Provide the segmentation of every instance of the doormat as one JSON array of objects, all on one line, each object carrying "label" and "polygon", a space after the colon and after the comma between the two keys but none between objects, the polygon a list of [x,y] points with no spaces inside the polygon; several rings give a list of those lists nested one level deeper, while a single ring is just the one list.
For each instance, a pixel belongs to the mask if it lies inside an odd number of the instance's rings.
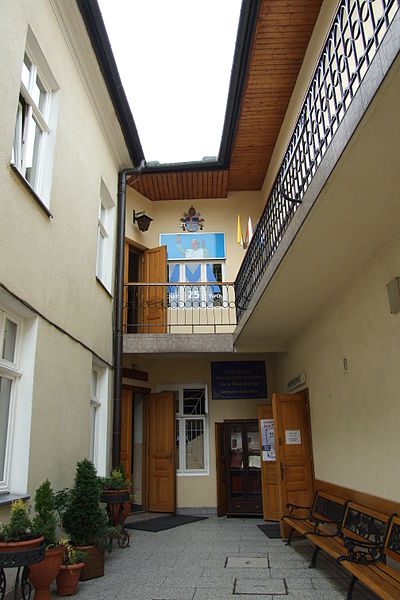
[{"label": "doormat", "polygon": [[272,523],[268,524],[262,525],[257,525],[257,526],[268,538],[272,539],[276,539],[281,538],[280,525],[277,523]]},{"label": "doormat", "polygon": [[138,521],[133,523],[125,523],[125,527],[129,529],[139,530],[153,532],[158,532],[186,524],[207,519],[208,517],[191,516],[181,515],[171,515],[165,516],[142,521]]}]

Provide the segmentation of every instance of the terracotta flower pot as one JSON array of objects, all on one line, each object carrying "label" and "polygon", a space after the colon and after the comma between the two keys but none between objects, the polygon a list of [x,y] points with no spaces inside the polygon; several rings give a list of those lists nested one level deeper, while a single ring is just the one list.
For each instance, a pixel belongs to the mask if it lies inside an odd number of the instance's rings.
[{"label": "terracotta flower pot", "polygon": [[77,591],[77,588],[81,571],[84,566],[83,562],[77,564],[71,565],[62,565],[58,574],[56,578],[57,590],[57,594],[60,596],[68,596],[75,595]]},{"label": "terracotta flower pot", "polygon": [[12,552],[19,551],[27,549],[39,547],[44,540],[44,536],[40,536],[40,537],[32,539],[19,542],[0,542],[0,552]]},{"label": "terracotta flower pot", "polygon": [[[130,515],[131,511],[131,501],[129,497],[129,489],[124,489],[122,490],[103,490],[102,495],[102,501],[107,502],[107,511],[110,519],[110,523],[115,526],[124,524],[126,517]],[[118,502],[117,498],[126,498]]]},{"label": "terracotta flower pot", "polygon": [[31,565],[30,570],[29,579],[35,589],[35,600],[51,600],[51,597],[49,589],[51,584],[56,577],[60,569],[62,563],[64,551],[65,550],[64,546],[46,550],[44,561]]}]

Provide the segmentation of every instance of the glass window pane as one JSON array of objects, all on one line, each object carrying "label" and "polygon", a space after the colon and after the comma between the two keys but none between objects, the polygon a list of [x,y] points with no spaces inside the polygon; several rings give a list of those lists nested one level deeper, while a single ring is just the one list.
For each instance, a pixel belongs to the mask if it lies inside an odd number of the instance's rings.
[{"label": "glass window pane", "polygon": [[91,405],[90,412],[91,410],[90,419],[90,453],[89,457],[92,462],[94,462],[95,458],[95,449],[96,427],[96,415],[97,407],[93,405]]},{"label": "glass window pane", "polygon": [[205,415],[205,391],[203,387],[199,389],[183,389],[183,414],[188,415]]},{"label": "glass window pane", "polygon": [[91,398],[93,398],[93,399],[97,398],[97,380],[98,378],[97,373],[98,372],[93,369],[92,371],[91,386]]},{"label": "glass window pane", "polygon": [[42,132],[32,115],[29,117],[28,132],[28,136],[24,143],[26,143],[24,159],[25,167],[25,179],[35,188],[35,183],[38,164],[39,150],[40,141],[41,141]]},{"label": "glass window pane", "polygon": [[185,420],[185,448],[186,470],[193,470],[204,469],[204,424],[203,420],[191,419]]},{"label": "glass window pane", "polygon": [[23,65],[22,64],[21,80],[25,87],[29,90],[30,71],[32,67],[32,64],[30,60],[26,54],[25,55]]},{"label": "glass window pane", "polygon": [[176,469],[179,470],[180,468],[180,454],[179,450],[180,446],[179,442],[180,438],[180,421],[176,419]]},{"label": "glass window pane", "polygon": [[10,406],[11,392],[12,380],[0,376],[0,480],[4,482],[5,468],[5,461],[8,429]]},{"label": "glass window pane", "polygon": [[32,94],[33,100],[34,98],[35,103],[41,112],[42,114],[44,111],[45,105],[47,92],[39,76],[37,76],[36,81],[33,87]]},{"label": "glass window pane", "polygon": [[8,319],[6,319],[4,335],[2,354],[2,358],[6,360],[11,362],[15,362],[15,351],[16,343],[17,325],[13,322]]}]

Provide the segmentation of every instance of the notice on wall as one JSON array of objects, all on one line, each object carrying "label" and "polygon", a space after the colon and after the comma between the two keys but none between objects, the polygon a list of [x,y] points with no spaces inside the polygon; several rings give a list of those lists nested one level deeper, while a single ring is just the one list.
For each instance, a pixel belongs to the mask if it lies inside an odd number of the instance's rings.
[{"label": "notice on wall", "polygon": [[265,419],[260,421],[261,427],[261,433],[262,461],[276,461],[275,445],[274,424],[273,419]]},{"label": "notice on wall", "polygon": [[267,398],[266,370],[264,361],[221,361],[211,363],[212,396],[214,400],[260,398]]},{"label": "notice on wall", "polygon": [[301,444],[301,434],[300,430],[285,430],[285,440],[287,445],[297,445]]}]

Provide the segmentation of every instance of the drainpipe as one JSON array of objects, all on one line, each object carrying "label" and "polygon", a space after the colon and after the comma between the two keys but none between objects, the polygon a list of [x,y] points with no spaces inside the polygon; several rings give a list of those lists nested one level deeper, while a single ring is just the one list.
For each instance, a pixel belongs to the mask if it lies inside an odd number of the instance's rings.
[{"label": "drainpipe", "polygon": [[140,176],[147,163],[143,159],[139,167],[129,168],[124,169],[119,173],[118,180],[117,232],[116,261],[115,296],[115,317],[114,338],[113,342],[114,346],[114,388],[113,411],[113,430],[112,453],[112,467],[117,468],[120,463],[121,435],[121,416],[122,394],[122,366],[123,344],[123,307],[124,285],[124,253],[125,231],[126,197],[126,178],[130,175],[135,175]]}]

